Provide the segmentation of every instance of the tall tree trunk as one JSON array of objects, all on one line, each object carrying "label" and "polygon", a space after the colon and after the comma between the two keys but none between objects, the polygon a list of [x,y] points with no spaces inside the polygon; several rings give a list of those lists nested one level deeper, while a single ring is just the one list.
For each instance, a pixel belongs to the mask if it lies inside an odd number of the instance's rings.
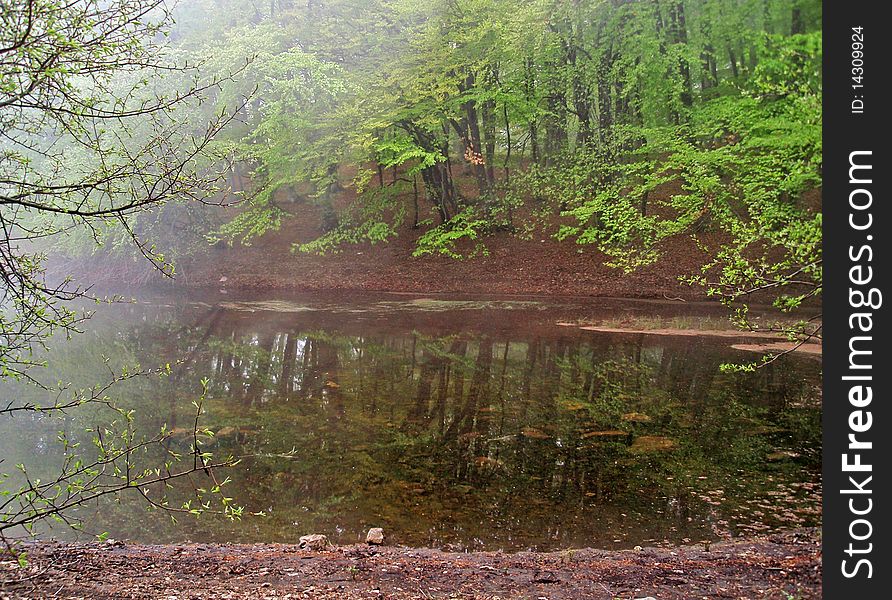
[{"label": "tall tree trunk", "polygon": [[577,58],[578,50],[575,41],[572,37],[565,45],[566,60],[572,74],[572,84],[574,111],[578,120],[578,127],[577,142],[580,147],[586,147],[591,142],[591,112],[587,87],[577,65]]},{"label": "tall tree trunk", "polygon": [[[706,43],[701,54],[701,90],[704,91],[708,89],[718,86],[718,77],[717,68],[715,62],[715,52],[714,48],[710,43]],[[703,32],[706,36],[709,32]]]},{"label": "tall tree trunk", "polygon": [[[441,224],[449,220],[455,213],[457,209],[457,194],[452,180],[450,164],[448,158],[446,162],[440,162],[424,168],[421,172],[427,198],[433,203],[439,215]],[[436,141],[429,132],[410,122],[401,122],[399,126],[411,135],[416,144],[428,152],[439,152],[448,157],[449,137],[445,135],[449,131],[444,126],[444,136],[441,145]]]},{"label": "tall tree trunk", "polygon": [[547,103],[549,109],[545,121],[545,154],[544,159],[547,164],[562,151],[566,146],[567,135],[566,126],[567,113],[566,96],[563,90],[555,89],[549,94]]},{"label": "tall tree trunk", "polygon": [[413,174],[413,196],[414,210],[413,229],[418,228],[419,224],[419,198],[418,185],[417,174]]},{"label": "tall tree trunk", "polygon": [[770,34],[774,34],[773,19],[771,13],[771,8],[770,6],[771,0],[763,0],[763,16],[763,28],[766,33]]},{"label": "tall tree trunk", "polygon": [[739,77],[739,73],[736,54],[733,49],[729,46],[727,50],[728,51],[729,61],[732,73],[733,78],[736,79]]},{"label": "tall tree trunk", "polygon": [[[503,115],[505,124],[506,142],[506,153],[504,165],[503,164],[505,183],[510,185],[510,174],[509,165],[511,156],[512,146],[511,134],[509,118],[507,104],[503,104]],[[510,203],[509,205],[509,212],[510,210]]]},{"label": "tall tree trunk", "polygon": [[[684,4],[683,2],[676,2],[670,5],[670,10],[669,14],[673,32],[674,42],[681,45],[686,46],[688,42],[687,28]],[[682,87],[680,98],[683,106],[690,108],[693,103],[692,85],[690,71],[690,67],[686,58],[680,57],[678,63],[679,73],[682,80]]]},{"label": "tall tree trunk", "polygon": [[791,13],[791,35],[801,34],[805,33],[805,27],[802,15],[801,8],[798,3],[794,0]]},{"label": "tall tree trunk", "polygon": [[[667,29],[663,17],[662,8],[660,0],[653,0],[652,4],[654,12],[656,36],[659,42],[659,55],[664,58],[667,56],[667,41],[672,43],[673,32],[671,27]],[[680,123],[680,117],[673,101],[670,105],[670,116],[676,123]],[[666,75],[671,77],[670,72]]]},{"label": "tall tree trunk", "polygon": [[[464,155],[465,160],[470,164],[477,181],[479,193],[482,198],[488,191],[485,163],[481,138],[480,124],[475,101],[469,98],[462,105],[464,116],[463,122],[452,120],[451,122],[459,137],[463,139],[465,148]],[[459,91],[464,94],[470,91],[475,87],[476,78],[473,73],[469,73],[463,82],[459,83]]]},{"label": "tall tree trunk", "polygon": [[449,220],[454,214],[450,210],[454,203],[451,198],[451,182],[448,181],[449,178],[447,170],[443,163],[439,163],[426,168],[421,172],[423,181],[425,185],[425,189],[429,199],[434,205],[438,212],[441,224]]},{"label": "tall tree trunk", "polygon": [[[541,158],[539,148],[537,120],[534,116],[529,123],[529,131],[531,152],[531,156],[533,164],[541,164]],[[527,99],[531,102],[535,99],[535,83],[533,62],[530,57],[525,60],[525,83]]]},{"label": "tall tree trunk", "polygon": [[483,138],[486,182],[487,186],[487,192],[492,190],[495,184],[495,155],[496,139],[495,102],[492,100],[487,100],[482,104],[481,113],[483,129]]},{"label": "tall tree trunk", "polygon": [[607,149],[611,146],[613,139],[612,133],[614,122],[612,94],[612,87],[610,83],[610,77],[616,57],[611,42],[601,56],[598,67],[597,89],[598,93],[598,121],[600,141]]},{"label": "tall tree trunk", "polygon": [[[327,180],[319,200],[322,207],[322,220],[321,224],[323,231],[327,232],[332,231],[338,227],[339,223],[339,218],[334,203],[334,196],[342,189],[339,183],[337,175],[338,167],[338,163],[332,163],[326,168],[327,176]],[[379,164],[379,176],[381,166]]]},{"label": "tall tree trunk", "polygon": [[748,63],[747,70],[748,74],[753,73],[758,63],[758,53],[755,45],[750,45],[748,49]]}]

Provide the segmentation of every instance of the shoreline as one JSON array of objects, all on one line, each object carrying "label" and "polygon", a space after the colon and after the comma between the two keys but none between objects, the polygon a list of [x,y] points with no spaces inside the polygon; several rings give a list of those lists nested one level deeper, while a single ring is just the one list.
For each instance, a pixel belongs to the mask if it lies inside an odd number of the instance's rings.
[{"label": "shoreline", "polygon": [[578,598],[605,600],[652,598],[660,599],[729,598],[800,600],[822,597],[820,533],[817,529],[802,529],[729,541],[672,547],[613,551],[590,549],[521,553],[483,552],[458,553],[422,548],[359,545],[331,546],[324,550],[304,550],[289,544],[202,544],[146,545],[117,542],[69,543],[37,541],[23,543],[29,563],[21,569],[8,557],[0,562],[0,590],[3,598],[61,597],[66,598],[296,598],[346,599],[363,598],[413,599],[454,598],[489,600],[515,598],[552,600]]},{"label": "shoreline", "polygon": [[[292,252],[293,244],[310,242],[324,233],[319,220],[311,215],[300,218],[292,214],[283,218],[282,226],[245,245],[238,244],[209,247],[177,263],[177,273],[172,281],[159,275],[146,260],[99,255],[91,257],[55,256],[48,268],[54,279],[61,279],[72,273],[80,273],[84,282],[102,285],[154,285],[161,289],[200,290],[223,288],[233,292],[379,292],[418,294],[471,294],[646,298],[651,299],[697,301],[707,300],[704,291],[679,282],[679,276],[697,273],[708,257],[694,241],[681,237],[660,243],[660,259],[631,273],[607,265],[611,258],[591,246],[559,241],[542,232],[526,239],[507,232],[495,232],[485,237],[486,253],[460,260],[442,255],[415,257],[416,242],[423,232],[406,224],[398,229],[398,235],[383,243],[348,244],[324,255]],[[705,243],[718,243],[716,236],[708,235]]]}]

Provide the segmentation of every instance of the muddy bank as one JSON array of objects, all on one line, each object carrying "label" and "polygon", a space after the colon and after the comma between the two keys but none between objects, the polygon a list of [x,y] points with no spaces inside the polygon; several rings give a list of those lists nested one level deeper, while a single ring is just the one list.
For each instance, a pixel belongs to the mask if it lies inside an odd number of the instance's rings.
[{"label": "muddy bank", "polygon": [[290,252],[290,245],[295,233],[284,229],[268,236],[255,247],[214,249],[207,255],[184,264],[176,284],[186,286],[214,286],[233,289],[261,289],[306,291],[329,290],[351,290],[436,293],[527,294],[703,299],[703,291],[680,283],[678,276],[695,272],[705,260],[691,240],[675,240],[665,245],[665,255],[657,263],[630,274],[606,265],[608,258],[593,248],[546,238],[523,240],[504,232],[485,238],[488,255],[461,260],[439,256],[413,257],[417,232],[407,231],[387,244],[347,246],[338,254],[321,256]]},{"label": "muddy bank", "polygon": [[[728,237],[718,230],[697,231],[695,239],[687,233],[665,239],[654,246],[659,259],[630,273],[608,265],[613,259],[592,245],[557,240],[554,236],[560,226],[573,223],[573,219],[556,213],[543,215],[535,203],[528,203],[514,213],[514,230],[490,231],[478,239],[460,241],[454,249],[467,258],[461,260],[441,255],[413,256],[427,227],[413,227],[409,219],[394,227],[395,236],[378,243],[341,244],[322,255],[296,251],[296,247],[323,236],[330,218],[321,207],[304,199],[276,204],[283,212],[281,227],[243,244],[236,241],[231,246],[221,242],[211,248],[202,241],[191,244],[188,256],[176,258],[175,253],[166,252],[176,265],[176,278],[162,277],[145,258],[104,258],[100,251],[89,258],[66,256],[50,251],[49,272],[53,281],[60,281],[75,272],[81,285],[96,285],[103,289],[132,286],[239,291],[319,292],[324,291],[355,291],[392,293],[576,296],[706,301],[705,289],[681,283],[678,278],[698,274]],[[671,181],[653,191],[651,198],[656,204],[684,192],[681,181]],[[356,190],[348,186],[333,201],[337,211],[345,213],[357,202]],[[223,221],[235,217],[241,209],[237,206],[224,209],[213,218]],[[752,302],[772,302],[771,294],[752,294],[747,299]],[[403,196],[405,214],[413,212],[410,193]],[[807,196],[820,205],[820,192],[814,191]],[[164,249],[162,240],[149,240]],[[352,171],[341,174],[349,181]],[[195,236],[187,231],[183,237]]]},{"label": "muddy bank", "polygon": [[451,553],[434,550],[356,545],[309,552],[292,545],[181,545],[153,546],[112,543],[70,544],[43,542],[28,544],[29,566],[20,570],[11,560],[0,563],[2,598],[317,598],[332,599],[377,598],[572,599],[611,600],[653,597],[660,600],[713,598],[754,599],[821,598],[820,539],[816,530],[802,530],[746,540],[705,545],[609,552],[589,549],[546,553]]},{"label": "muddy bank", "polygon": [[252,241],[251,245],[219,246],[207,248],[189,258],[177,260],[174,280],[163,278],[143,259],[68,258],[56,255],[51,257],[50,270],[53,279],[61,279],[74,272],[83,284],[114,285],[152,285],[167,288],[207,288],[234,291],[244,290],[305,291],[382,291],[416,293],[518,294],[704,300],[703,290],[679,283],[678,276],[694,274],[708,258],[693,240],[683,235],[660,244],[661,259],[630,274],[604,264],[611,260],[592,246],[560,241],[541,233],[527,239],[509,232],[496,232],[481,239],[487,251],[465,261],[443,256],[412,256],[423,230],[404,225],[398,229],[398,236],[385,243],[344,244],[337,252],[321,255],[293,251],[293,244],[308,242],[321,235],[317,206],[297,205],[289,208],[294,215],[284,218],[281,228]]}]

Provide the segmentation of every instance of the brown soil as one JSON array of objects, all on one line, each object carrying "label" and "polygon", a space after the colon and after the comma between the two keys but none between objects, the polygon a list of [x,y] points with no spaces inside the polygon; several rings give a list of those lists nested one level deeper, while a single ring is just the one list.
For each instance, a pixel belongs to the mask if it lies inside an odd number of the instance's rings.
[{"label": "brown soil", "polygon": [[208,256],[183,266],[181,283],[192,286],[216,286],[245,289],[334,290],[357,290],[426,293],[525,294],[675,298],[702,298],[702,291],[680,284],[677,278],[682,273],[694,273],[704,258],[691,240],[679,239],[665,244],[664,257],[657,263],[632,274],[604,265],[605,257],[593,248],[542,237],[526,241],[503,231],[484,239],[489,255],[462,260],[441,256],[412,257],[419,232],[407,229],[387,244],[348,246],[339,254],[319,256],[290,252],[292,242],[312,239],[313,235],[295,219],[248,248],[215,249]]},{"label": "brown soil", "polygon": [[807,530],[742,541],[663,549],[610,552],[589,549],[548,553],[450,553],[433,550],[392,547],[345,546],[310,552],[290,545],[202,545],[146,546],[115,543],[67,544],[42,542],[28,545],[29,565],[21,570],[11,560],[0,564],[0,598],[282,598],[347,599],[362,598],[565,599],[615,600],[653,597],[661,600],[713,598],[756,599],[821,598],[820,544],[815,531]]},{"label": "brown soil", "polygon": [[[697,273],[707,257],[694,240],[684,235],[664,241],[659,247],[662,257],[658,262],[629,274],[605,264],[610,259],[592,246],[556,241],[551,234],[565,218],[555,216],[528,240],[518,234],[500,230],[481,239],[489,254],[463,260],[442,256],[413,257],[417,239],[425,232],[424,228],[414,229],[409,221],[398,229],[398,236],[385,243],[344,246],[339,253],[320,256],[291,251],[294,244],[307,242],[321,236],[322,210],[311,204],[301,202],[280,204],[291,215],[283,219],[281,228],[254,240],[250,246],[218,246],[177,265],[176,286],[222,288],[228,290],[283,290],[294,291],[351,290],[428,293],[518,294],[683,299],[703,299],[703,290],[678,283],[678,276]],[[51,271],[56,276],[78,273],[82,280],[101,285],[146,283],[147,274],[152,272],[147,264],[120,261],[86,264],[82,261],[55,258]],[[336,204],[347,206],[356,194],[346,189]],[[700,241],[713,248],[717,241],[713,234],[700,234]],[[679,191],[677,182],[658,191],[669,196]],[[532,217],[518,213],[514,222],[525,223]]]}]

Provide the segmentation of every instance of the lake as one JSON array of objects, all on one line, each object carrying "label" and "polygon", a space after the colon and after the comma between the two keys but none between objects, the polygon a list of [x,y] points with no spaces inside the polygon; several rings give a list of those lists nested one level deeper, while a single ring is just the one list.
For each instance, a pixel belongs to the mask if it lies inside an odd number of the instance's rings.
[{"label": "lake", "polygon": [[[147,512],[137,498],[91,505],[76,511],[85,531],[75,535],[60,525],[40,535],[67,538],[107,532],[114,538],[145,542],[293,542],[307,533],[325,533],[335,544],[361,541],[369,527],[384,527],[389,543],[468,550],[544,550],[577,547],[621,548],[717,539],[821,523],[821,358],[791,354],[753,373],[726,372],[721,365],[751,361],[756,355],[731,347],[747,338],[706,335],[670,335],[672,329],[710,331],[728,324],[723,309],[714,305],[616,300],[520,298],[487,299],[398,295],[323,295],[253,298],[216,294],[199,297],[150,297],[131,303],[100,307],[79,336],[54,342],[43,381],[93,386],[122,365],[170,366],[170,376],[139,378],[113,388],[111,394],[134,412],[138,430],[148,436],[166,426],[187,454],[193,407],[207,378],[202,423],[216,434],[206,445],[214,454],[241,456],[226,492],[249,511],[266,513],[234,522],[212,517],[171,519],[158,511]],[[89,446],[90,412],[55,419],[39,414],[0,421],[0,453],[5,471],[23,461],[48,478],[59,467],[57,431]],[[46,401],[44,393],[30,386],[7,384],[3,394]],[[585,324],[634,329],[642,334],[585,330]]]}]

